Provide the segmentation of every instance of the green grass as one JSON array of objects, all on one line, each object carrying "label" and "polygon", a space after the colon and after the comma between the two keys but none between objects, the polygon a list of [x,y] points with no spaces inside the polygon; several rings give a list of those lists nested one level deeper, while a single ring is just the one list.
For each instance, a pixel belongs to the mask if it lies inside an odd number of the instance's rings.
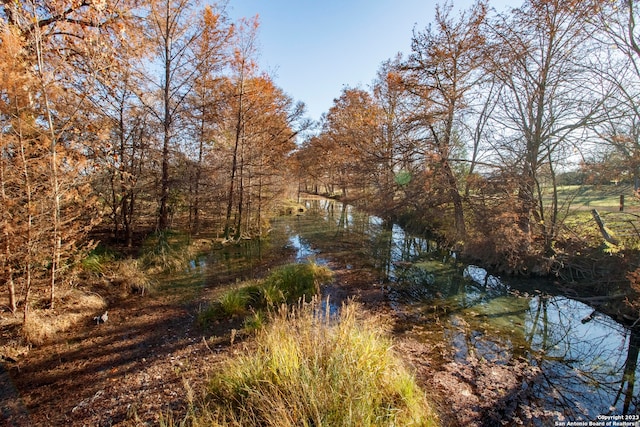
[{"label": "green grass", "polygon": [[[591,214],[591,209],[596,209],[599,213],[611,235],[618,239],[621,247],[632,249],[640,248],[640,200],[635,197],[632,184],[621,185],[583,186],[574,185],[570,186],[562,186],[558,188],[558,197],[561,210],[566,209],[566,204],[570,203],[566,218],[563,219],[563,223],[574,235],[591,242],[592,247],[603,243],[603,239]],[[620,194],[625,196],[624,212],[619,212]],[[546,206],[551,206],[551,193],[546,193],[544,200]]]},{"label": "green grass", "polygon": [[139,260],[133,259],[122,259],[111,264],[108,275],[110,276],[112,283],[120,286],[122,290],[128,293],[138,293],[143,295],[146,294],[153,289],[153,282],[141,266]]},{"label": "green grass", "polygon": [[274,269],[266,278],[263,284],[265,292],[266,301],[272,304],[287,303],[294,303],[300,298],[305,296],[309,299],[320,291],[320,285],[329,282],[332,278],[332,272],[327,268],[319,265],[313,262],[290,264]]},{"label": "green grass", "polygon": [[412,375],[394,354],[392,343],[379,320],[365,316],[355,303],[343,305],[337,317],[331,318],[318,302],[311,304],[298,304],[273,316],[267,326],[261,329],[256,336],[256,349],[232,360],[215,373],[201,404],[193,404],[189,416],[183,421],[195,426],[207,425],[230,426],[328,426],[438,426],[438,418]]},{"label": "green grass", "polygon": [[117,258],[116,254],[108,249],[100,245],[98,246],[88,253],[86,257],[81,262],[82,269],[85,271],[94,273],[98,275],[104,274],[109,264],[113,263]]},{"label": "green grass", "polygon": [[144,294],[150,291],[153,287],[153,282],[138,259],[122,258],[118,254],[100,246],[99,246],[89,253],[81,262],[82,270],[107,279],[124,294],[135,293]]},{"label": "green grass", "polygon": [[[634,196],[633,186],[629,185],[584,186],[572,185],[558,187],[558,197],[560,205],[567,202],[571,203],[571,210],[589,210],[594,208],[609,211],[617,211],[619,208],[620,195],[625,195],[625,209],[629,209],[633,211],[638,211],[640,207],[640,202]],[[551,203],[551,194],[549,191],[545,196],[545,201],[547,205]]]},{"label": "green grass", "polygon": [[282,304],[291,304],[297,302],[300,298],[309,300],[320,291],[320,286],[332,280],[332,274],[331,270],[310,261],[309,263],[289,264],[276,268],[265,278],[259,281],[251,281],[226,292],[199,314],[198,320],[201,326],[206,327],[213,321],[242,316],[261,310],[274,308]]},{"label": "green grass", "polygon": [[169,272],[175,272],[187,268],[191,259],[196,255],[197,249],[192,243],[187,235],[168,230],[155,233],[144,242],[139,259],[146,270],[152,273]]}]

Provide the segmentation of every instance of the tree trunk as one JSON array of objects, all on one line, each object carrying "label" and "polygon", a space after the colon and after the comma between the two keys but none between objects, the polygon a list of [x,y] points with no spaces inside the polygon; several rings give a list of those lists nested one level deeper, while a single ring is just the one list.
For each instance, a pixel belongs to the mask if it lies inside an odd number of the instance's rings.
[{"label": "tree trunk", "polygon": [[630,409],[634,395],[634,389],[636,377],[636,373],[640,348],[640,335],[637,330],[632,328],[630,331],[629,343],[627,351],[628,351],[627,357],[625,362],[625,366],[622,383],[626,382],[625,397],[623,407],[623,414],[631,414]]},{"label": "tree trunk", "polygon": [[133,245],[133,218],[135,202],[135,196],[132,190],[129,196],[130,200],[128,204],[128,211],[126,215],[123,215],[124,223],[125,235],[125,239],[127,247],[131,248]]},{"label": "tree trunk", "polygon": [[111,192],[111,217],[113,228],[113,238],[117,241],[119,234],[119,225],[118,210],[119,204],[117,198],[115,176],[115,169],[110,172],[109,180]]},{"label": "tree trunk", "polygon": [[619,244],[619,241],[610,235],[606,228],[604,223],[596,209],[592,209],[591,213],[598,226],[601,233],[604,239],[608,242],[612,244],[617,245]]},{"label": "tree trunk", "polygon": [[[2,262],[2,270],[0,271],[7,286],[9,302],[9,307],[12,313],[15,313],[17,309],[17,304],[15,294],[15,285],[13,279],[13,270],[11,264],[11,255],[10,236],[8,228],[7,217],[5,216],[3,221],[4,255]],[[2,153],[0,153],[0,197],[2,198],[3,206],[7,206],[8,197],[7,196],[5,186],[5,177],[4,173],[5,169],[5,161]],[[5,212],[4,215],[8,215]]]},{"label": "tree trunk", "polygon": [[234,236],[236,240],[240,239],[241,235],[242,223],[243,216],[244,190],[244,143],[243,138],[241,138],[240,157],[238,172],[239,185],[238,188],[238,206],[236,222],[236,228]]},{"label": "tree trunk", "polygon": [[236,128],[234,146],[232,158],[232,162],[231,175],[228,194],[226,218],[225,221],[224,238],[228,240],[231,230],[231,217],[233,208],[235,184],[238,164],[238,153],[240,145],[243,116],[243,105],[244,85],[243,76],[241,73],[239,85],[239,94],[238,107],[236,121]]},{"label": "tree trunk", "polygon": [[24,296],[23,323],[23,328],[29,320],[29,303],[32,280],[32,273],[31,269],[33,260],[33,213],[32,190],[31,178],[29,172],[27,158],[24,145],[24,141],[20,133],[19,137],[21,161],[23,170],[22,171],[24,183],[27,216],[24,245],[26,249],[24,264]]},{"label": "tree trunk", "polygon": [[193,233],[198,236],[200,229],[200,218],[199,214],[200,210],[200,182],[202,173],[203,153],[204,148],[203,139],[204,138],[203,131],[201,131],[199,146],[198,159],[194,185],[194,192],[193,215]]},{"label": "tree trunk", "polygon": [[448,185],[448,193],[454,208],[454,223],[456,231],[456,241],[464,240],[466,236],[466,227],[464,217],[464,209],[462,197],[458,190],[456,178],[450,166],[449,161],[445,159],[442,166]]},{"label": "tree trunk", "polygon": [[[42,92],[42,96],[44,103],[44,111],[48,127],[50,142],[49,148],[50,162],[50,174],[51,196],[53,203],[52,213],[51,256],[51,262],[49,282],[50,288],[50,309],[54,309],[56,286],[57,272],[61,256],[61,246],[62,240],[60,228],[60,215],[61,211],[60,192],[58,176],[57,159],[57,137],[54,126],[48,93],[47,85],[44,74],[44,68],[43,49],[39,24],[35,23],[35,34],[38,77]],[[37,13],[34,9],[34,17],[37,17]]]},{"label": "tree trunk", "polygon": [[[166,230],[169,225],[169,150],[171,139],[171,129],[172,125],[171,108],[171,79],[172,63],[171,40],[169,37],[164,44],[164,76],[163,99],[164,104],[162,122],[163,130],[162,167],[160,204],[158,226],[159,230]],[[172,33],[171,24],[171,15],[167,9],[164,31],[167,36]]]}]

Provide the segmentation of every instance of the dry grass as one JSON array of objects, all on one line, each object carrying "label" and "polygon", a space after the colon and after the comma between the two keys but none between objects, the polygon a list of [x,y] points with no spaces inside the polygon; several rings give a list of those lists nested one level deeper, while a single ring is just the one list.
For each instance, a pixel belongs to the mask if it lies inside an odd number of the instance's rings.
[{"label": "dry grass", "polygon": [[200,244],[194,242],[186,235],[169,231],[164,231],[156,234],[148,238],[143,245],[142,253],[139,259],[145,270],[151,274],[155,274],[165,272],[173,272],[183,270],[188,267],[190,261],[203,249]]},{"label": "dry grass", "polygon": [[75,288],[71,288],[60,293],[56,310],[38,309],[33,309],[30,311],[27,323],[23,325],[22,330],[24,338],[30,343],[34,345],[42,345],[54,340],[58,334],[69,330],[81,323],[86,322],[106,307],[106,303],[102,297],[93,293],[88,293]]},{"label": "dry grass", "polygon": [[152,282],[148,275],[143,270],[140,262],[136,259],[123,259],[109,264],[107,268],[108,271],[106,275],[114,285],[118,286],[121,293],[125,296],[131,293],[139,293],[143,295],[149,292],[152,287]]},{"label": "dry grass", "polygon": [[439,424],[437,416],[411,374],[394,353],[391,340],[380,321],[364,314],[356,304],[350,303],[342,306],[338,315],[329,315],[329,308],[315,302],[281,310],[256,336],[256,350],[236,358],[214,375],[203,403],[192,405],[192,412],[182,423],[192,425],[247,426],[251,425],[289,427],[300,426],[435,426]]}]

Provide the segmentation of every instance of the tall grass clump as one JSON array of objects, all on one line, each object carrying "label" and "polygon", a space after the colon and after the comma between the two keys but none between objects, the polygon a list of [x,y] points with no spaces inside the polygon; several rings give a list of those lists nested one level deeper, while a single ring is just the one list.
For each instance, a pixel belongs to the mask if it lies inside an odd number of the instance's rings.
[{"label": "tall grass clump", "polygon": [[123,258],[116,253],[99,246],[89,253],[81,262],[82,271],[84,272],[84,278],[87,279],[87,275],[105,279],[125,296],[132,293],[145,294],[153,288],[153,284],[143,264],[139,259]]},{"label": "tall grass clump", "polygon": [[305,297],[309,300],[315,295],[319,293],[321,285],[332,280],[332,273],[330,269],[312,262],[298,263],[284,265],[273,270],[265,279],[262,286],[265,297],[265,302],[274,305],[278,305],[281,303],[294,303],[299,299]]},{"label": "tall grass clump", "polygon": [[143,245],[142,252],[139,258],[145,269],[153,273],[168,272],[174,272],[188,268],[189,262],[196,254],[196,247],[191,242],[188,236],[170,231],[163,231],[155,234],[146,240]]},{"label": "tall grass clump", "polygon": [[199,314],[199,323],[203,326],[207,326],[210,322],[244,315],[258,311],[277,307],[281,304],[291,304],[297,302],[300,298],[309,300],[320,292],[320,286],[331,281],[333,277],[332,271],[328,268],[312,262],[297,264],[289,264],[273,269],[266,278],[258,281],[252,281],[243,286],[234,288],[224,293],[218,300],[213,302]]},{"label": "tall grass clump", "polygon": [[318,303],[309,304],[298,304],[292,309],[283,309],[256,335],[257,350],[232,360],[211,381],[203,408],[192,412],[192,425],[203,425],[209,420],[215,420],[219,425],[300,426],[438,426],[438,419],[413,377],[392,351],[392,344],[380,322],[365,316],[354,302],[343,305],[338,316],[328,316],[329,308],[323,311]]},{"label": "tall grass clump", "polygon": [[99,245],[88,253],[81,262],[81,266],[84,271],[93,273],[97,275],[101,275],[104,274],[109,265],[114,262],[117,258],[116,254]]},{"label": "tall grass clump", "polygon": [[132,293],[136,293],[144,295],[153,289],[153,283],[149,276],[144,270],[138,259],[122,259],[111,264],[108,274],[112,283],[120,288],[124,295]]}]

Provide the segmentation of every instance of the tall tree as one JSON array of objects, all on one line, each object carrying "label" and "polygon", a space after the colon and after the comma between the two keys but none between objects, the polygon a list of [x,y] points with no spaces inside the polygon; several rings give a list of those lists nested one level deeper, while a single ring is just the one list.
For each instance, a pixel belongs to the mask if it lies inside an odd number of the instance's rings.
[{"label": "tall tree", "polygon": [[[23,70],[31,76],[30,84],[26,86],[29,93],[29,111],[41,133],[38,138],[46,142],[49,170],[43,175],[30,175],[29,183],[34,184],[33,177],[47,176],[48,184],[39,190],[49,192],[48,212],[50,219],[46,234],[50,240],[48,271],[50,295],[50,308],[54,306],[56,283],[64,258],[70,256],[72,248],[85,230],[80,226],[70,226],[76,223],[72,207],[78,190],[78,169],[82,164],[79,143],[70,126],[85,97],[74,90],[73,80],[83,78],[82,70],[77,67],[78,60],[86,55],[90,46],[101,44],[103,34],[118,32],[117,28],[124,20],[126,4],[121,3],[116,7],[109,3],[95,4],[60,1],[41,1],[34,0],[25,2],[3,2],[0,6],[0,24],[21,39],[22,47],[17,57],[23,66]],[[34,145],[23,145],[26,160],[29,156],[28,151]],[[30,162],[26,162],[23,166],[28,169]],[[108,50],[108,43],[102,46]]]},{"label": "tall tree", "polygon": [[369,183],[373,181],[372,173],[375,168],[371,167],[378,140],[380,126],[381,112],[370,94],[363,89],[345,88],[340,97],[334,100],[333,104],[326,116],[323,126],[323,132],[326,136],[325,143],[330,144],[326,148],[330,156],[324,161],[333,163],[336,174],[334,178],[337,185],[341,188],[343,196],[348,196],[348,188],[361,189],[363,194],[370,187]]},{"label": "tall tree", "polygon": [[443,7],[436,6],[435,29],[428,28],[423,32],[415,32],[412,41],[412,52],[405,66],[407,87],[417,99],[415,125],[422,129],[425,140],[429,141],[429,148],[433,164],[429,166],[437,170],[437,174],[444,182],[445,190],[453,206],[456,235],[455,240],[464,239],[466,233],[462,195],[459,190],[458,180],[452,165],[457,143],[455,133],[457,124],[461,122],[467,104],[466,95],[481,77],[479,70],[482,64],[485,40],[481,30],[486,16],[486,3],[478,2],[467,12],[463,12],[457,21],[451,18],[453,6],[447,2]]},{"label": "tall tree", "polygon": [[[29,89],[34,83],[28,68],[28,63],[22,60],[24,52],[23,40],[16,29],[9,26],[1,26],[2,42],[0,52],[0,72],[4,76],[0,90],[0,153],[0,195],[2,202],[0,206],[0,213],[2,232],[2,269],[0,278],[7,287],[10,310],[16,312],[18,305],[15,290],[15,279],[21,279],[25,290],[31,290],[31,273],[34,243],[32,243],[33,213],[31,176],[25,153],[26,140],[29,133],[27,123],[32,122],[32,99]],[[25,303],[25,317],[28,309]]]},{"label": "tall tree", "polygon": [[[589,85],[590,75],[585,60],[590,57],[589,50],[593,45],[588,43],[588,35],[585,25],[594,10],[581,1],[529,0],[521,8],[513,10],[510,16],[502,16],[491,28],[492,71],[500,84],[499,101],[493,118],[502,129],[502,142],[498,146],[503,161],[510,162],[519,177],[518,197],[519,201],[518,222],[523,233],[528,236],[521,249],[523,253],[532,251],[531,244],[535,238],[542,237],[543,252],[550,253],[559,229],[559,209],[557,193],[556,170],[564,159],[579,145],[573,139],[596,116],[602,105],[601,91]],[[551,189],[551,201],[548,205],[544,197],[545,175],[549,181],[546,187]]]},{"label": "tall tree", "polygon": [[[235,124],[234,122],[231,165],[224,232],[225,239],[229,238],[233,229],[232,215],[235,203],[237,207],[235,223],[241,224],[244,192],[243,187],[243,176],[242,172],[243,166],[245,117],[246,109],[245,101],[248,79],[255,75],[257,68],[255,57],[257,53],[257,32],[259,25],[258,17],[249,20],[244,19],[239,22],[234,43],[234,50],[231,65],[232,79],[234,87],[234,106]],[[234,231],[234,238],[238,239],[241,232],[239,228]],[[235,202],[236,186],[238,191],[237,203]]]},{"label": "tall tree", "polygon": [[620,158],[622,167],[621,174],[630,174],[633,178],[636,191],[640,190],[640,106],[637,101],[640,94],[640,34],[636,28],[636,23],[640,18],[637,2],[626,0],[619,2],[607,2],[594,0],[594,8],[600,12],[594,15],[593,24],[593,38],[600,48],[599,76],[605,85],[611,85],[613,89],[605,107],[605,120],[595,128],[596,133],[607,143],[613,156]]},{"label": "tall tree", "polygon": [[239,217],[235,227],[245,229],[253,234],[262,235],[269,208],[275,199],[282,196],[284,191],[291,180],[288,164],[289,155],[295,148],[295,138],[298,133],[306,128],[307,123],[303,118],[305,104],[295,102],[273,83],[272,79],[265,74],[249,80],[246,101],[246,119],[244,129],[246,147],[243,157],[243,170],[246,193],[245,204],[245,224],[243,228]]},{"label": "tall tree", "polygon": [[380,107],[379,142],[373,155],[376,160],[375,175],[373,185],[377,187],[376,198],[380,204],[376,210],[378,214],[388,217],[392,216],[392,212],[398,208],[397,203],[406,203],[406,200],[396,199],[396,195],[400,189],[406,190],[411,182],[419,173],[423,166],[418,159],[418,143],[410,127],[411,111],[409,97],[402,78],[402,59],[399,55],[392,61],[387,61],[383,63],[374,82],[372,92],[375,103]]},{"label": "tall tree", "polygon": [[196,145],[195,174],[192,185],[193,198],[190,210],[190,228],[196,235],[200,229],[200,212],[202,208],[201,189],[204,160],[208,147],[215,138],[217,122],[221,121],[223,97],[223,89],[221,83],[223,67],[228,64],[229,56],[228,49],[233,32],[233,27],[228,25],[224,15],[210,7],[206,7],[200,20],[201,36],[195,45],[194,52],[198,64],[194,78],[194,85],[193,96],[189,99],[194,140]]},{"label": "tall tree", "polygon": [[141,99],[158,121],[161,128],[161,168],[158,217],[157,227],[161,230],[168,229],[171,207],[170,194],[172,183],[170,170],[172,151],[179,141],[177,129],[181,122],[187,97],[193,88],[194,82],[193,77],[197,69],[196,60],[193,51],[201,34],[201,27],[194,25],[195,15],[193,4],[190,0],[158,0],[150,3],[145,18],[147,25],[147,37],[156,57],[154,61],[149,62],[146,74],[152,95],[141,93]]},{"label": "tall tree", "polygon": [[[141,104],[138,97],[143,79],[136,67],[140,60],[149,58],[148,47],[145,42],[141,20],[135,19],[122,26],[118,34],[104,34],[102,43],[90,45],[86,53],[78,62],[78,67],[82,68],[85,78],[77,80],[74,84],[76,91],[85,95],[85,102],[73,125],[83,142],[87,155],[93,163],[93,189],[109,210],[108,217],[112,227],[113,237],[116,241],[123,241],[130,247],[132,243],[138,204],[137,197],[141,190],[140,169],[150,151],[150,114]],[[105,39],[109,43],[110,49],[103,49]]]}]

